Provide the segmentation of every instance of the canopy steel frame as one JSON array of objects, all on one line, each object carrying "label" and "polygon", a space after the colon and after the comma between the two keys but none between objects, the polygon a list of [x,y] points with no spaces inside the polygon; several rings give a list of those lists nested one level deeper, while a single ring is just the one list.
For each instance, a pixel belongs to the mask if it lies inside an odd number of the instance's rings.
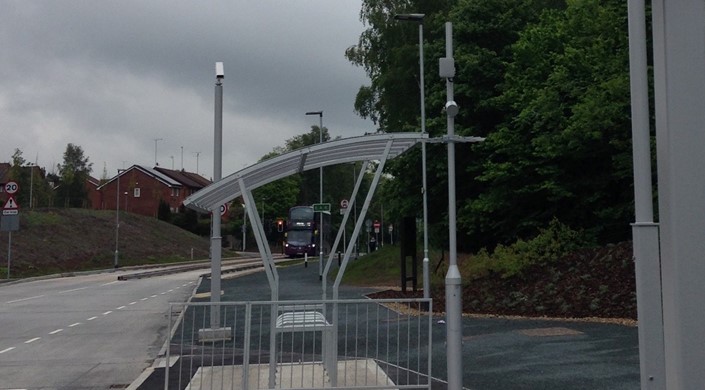
[{"label": "canopy steel frame", "polygon": [[[398,156],[420,141],[427,138],[427,134],[415,133],[385,133],[337,140],[293,151],[259,163],[232,174],[184,199],[184,205],[196,211],[218,213],[221,205],[237,197],[242,195],[245,206],[265,269],[272,294],[272,300],[278,300],[278,275],[260,218],[257,212],[257,205],[250,191],[286,176],[321,167],[349,162],[377,160],[382,161]],[[355,187],[358,187],[364,175],[362,172]],[[371,188],[369,198],[375,188]],[[364,219],[364,213],[358,222]]]}]

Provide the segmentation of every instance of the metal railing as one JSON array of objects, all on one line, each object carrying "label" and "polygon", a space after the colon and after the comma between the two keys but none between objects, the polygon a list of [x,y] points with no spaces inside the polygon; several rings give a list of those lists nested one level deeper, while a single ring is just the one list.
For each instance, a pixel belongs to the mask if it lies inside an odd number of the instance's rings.
[{"label": "metal railing", "polygon": [[[164,389],[330,389],[431,389],[431,339],[432,315],[430,299],[389,299],[379,300],[362,299],[358,300],[321,300],[264,302],[174,303],[169,306],[169,334],[171,338],[166,351],[166,364]],[[219,309],[222,327],[212,330],[214,337],[204,337],[208,332],[210,312],[213,308]]]}]

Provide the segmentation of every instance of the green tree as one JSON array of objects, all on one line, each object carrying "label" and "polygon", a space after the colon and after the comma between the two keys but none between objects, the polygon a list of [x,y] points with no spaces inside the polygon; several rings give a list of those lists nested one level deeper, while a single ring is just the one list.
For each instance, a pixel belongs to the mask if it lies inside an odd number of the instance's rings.
[{"label": "green tree", "polygon": [[64,153],[62,164],[57,165],[60,179],[60,186],[57,190],[56,205],[60,207],[88,207],[88,194],[86,186],[86,182],[92,169],[92,164],[84,154],[83,150],[80,146],[69,143]]},{"label": "green tree", "polygon": [[44,169],[34,164],[28,162],[22,157],[23,153],[20,149],[15,149],[12,158],[12,164],[10,172],[11,178],[18,183],[20,190],[15,196],[16,200],[21,207],[28,208],[37,206],[42,207],[46,207],[51,204],[52,190],[48,182],[46,181]]},{"label": "green tree", "polygon": [[[455,100],[462,109],[456,119],[455,133],[460,135],[487,136],[503,121],[510,111],[496,99],[502,94],[501,86],[507,66],[512,58],[512,46],[526,26],[536,21],[544,9],[554,7],[562,2],[545,0],[463,0],[455,2],[393,1],[368,0],[364,2],[361,17],[369,27],[362,33],[359,44],[347,50],[346,55],[351,62],[364,68],[371,80],[371,86],[362,86],[357,96],[356,110],[361,116],[374,119],[383,131],[419,131],[418,46],[418,28],[416,24],[393,21],[393,16],[398,13],[425,12],[424,29],[427,129],[431,137],[444,135],[446,131],[446,118],[441,109],[446,101],[445,81],[438,78],[437,59],[445,56],[445,21],[452,21],[454,32],[454,56],[456,64]],[[395,216],[422,216],[421,152],[417,148],[388,163],[386,171],[394,181],[384,189],[385,203]],[[427,147],[427,191],[432,242],[444,245],[447,241],[447,154],[445,145],[429,145]],[[456,177],[458,199],[474,198],[480,195],[487,184],[474,180],[481,172],[483,156],[470,151],[470,145],[458,144]],[[462,249],[469,249],[476,240],[460,239]],[[460,236],[470,231],[461,229]]]},{"label": "green tree", "polygon": [[475,149],[486,159],[478,179],[484,186],[482,194],[464,202],[460,220],[461,226],[478,238],[488,234],[503,244],[527,236],[556,217],[571,227],[584,229],[602,241],[612,242],[628,238],[632,198],[627,29],[626,22],[626,4],[618,0],[591,1],[568,1],[566,10],[554,10],[543,13],[539,22],[523,31],[519,40],[513,47],[513,56],[503,83],[504,91],[499,101],[511,110],[497,130],[489,134],[486,142]]}]

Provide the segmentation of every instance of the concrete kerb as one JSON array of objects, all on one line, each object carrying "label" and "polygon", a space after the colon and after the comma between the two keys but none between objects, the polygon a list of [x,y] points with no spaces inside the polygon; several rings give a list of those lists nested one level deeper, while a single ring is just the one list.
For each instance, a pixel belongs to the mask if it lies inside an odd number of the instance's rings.
[{"label": "concrete kerb", "polygon": [[[117,269],[113,268],[83,271],[76,271],[59,273],[19,279],[7,280],[0,280],[0,287],[29,282],[38,281],[68,277],[106,273],[112,273],[120,271],[133,271],[171,267],[184,266],[188,266],[200,264],[204,264],[204,266],[195,268],[207,268],[210,264],[210,260],[204,259],[185,262],[173,263],[153,264],[121,267]],[[236,252],[240,257],[225,258],[223,261],[238,260],[258,257],[256,254],[244,252]]]}]

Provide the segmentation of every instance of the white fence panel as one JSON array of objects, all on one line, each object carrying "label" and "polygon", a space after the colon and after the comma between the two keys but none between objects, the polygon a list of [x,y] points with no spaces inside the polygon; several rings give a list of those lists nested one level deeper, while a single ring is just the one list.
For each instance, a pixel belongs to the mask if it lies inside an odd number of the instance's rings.
[{"label": "white fence panel", "polygon": [[[361,300],[252,302],[191,303],[171,304],[169,323],[170,342],[167,349],[167,360],[175,363],[165,371],[164,389],[307,389],[431,389],[431,299],[399,299],[379,300],[359,299]],[[210,311],[214,308],[221,311],[221,326],[208,337]]]}]

